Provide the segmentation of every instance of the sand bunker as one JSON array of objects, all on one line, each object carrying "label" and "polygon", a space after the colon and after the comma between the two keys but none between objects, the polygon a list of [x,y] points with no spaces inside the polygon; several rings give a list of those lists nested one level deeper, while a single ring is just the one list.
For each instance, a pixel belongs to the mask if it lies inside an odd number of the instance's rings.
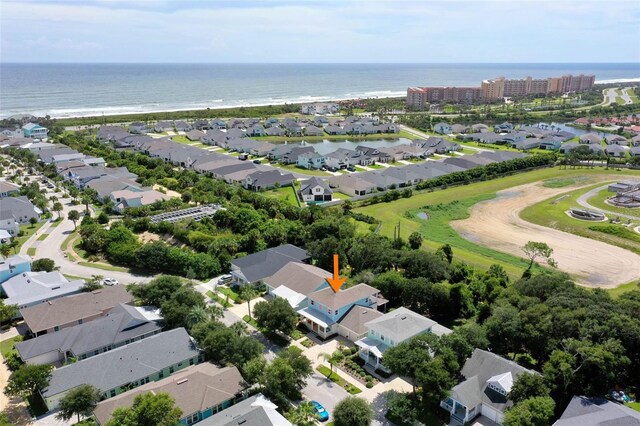
[{"label": "sand bunker", "polygon": [[558,268],[570,274],[581,284],[592,287],[612,288],[628,282],[640,279],[640,256],[627,250],[598,241],[523,221],[518,214],[526,207],[565,192],[573,191],[577,188],[544,188],[539,182],[511,188],[498,193],[496,199],[479,203],[472,207],[469,219],[451,222],[454,229],[467,239],[479,244],[504,252],[518,256],[524,256],[520,248],[529,241],[538,241],[547,243],[554,250],[553,257],[558,263]]}]

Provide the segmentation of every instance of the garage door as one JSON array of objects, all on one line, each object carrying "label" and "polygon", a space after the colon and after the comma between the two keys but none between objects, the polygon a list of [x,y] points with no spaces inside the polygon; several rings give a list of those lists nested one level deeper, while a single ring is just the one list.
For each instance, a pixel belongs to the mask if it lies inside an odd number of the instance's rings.
[{"label": "garage door", "polygon": [[497,422],[498,423],[502,423],[497,418],[501,417],[499,412],[493,408],[487,405],[483,404],[482,407],[482,415],[483,415],[493,421]]}]

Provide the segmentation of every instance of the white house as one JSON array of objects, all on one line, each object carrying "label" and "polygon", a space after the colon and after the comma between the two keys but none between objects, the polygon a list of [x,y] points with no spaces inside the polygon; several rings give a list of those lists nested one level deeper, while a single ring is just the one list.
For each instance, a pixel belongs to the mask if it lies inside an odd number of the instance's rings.
[{"label": "white house", "polygon": [[451,125],[443,122],[442,122],[435,124],[433,128],[436,133],[443,134],[448,134],[452,133],[452,129],[453,130]]},{"label": "white house", "polygon": [[332,201],[332,196],[333,192],[327,183],[321,179],[316,177],[313,177],[309,179],[301,182],[300,191],[301,196],[304,202],[325,202]]}]

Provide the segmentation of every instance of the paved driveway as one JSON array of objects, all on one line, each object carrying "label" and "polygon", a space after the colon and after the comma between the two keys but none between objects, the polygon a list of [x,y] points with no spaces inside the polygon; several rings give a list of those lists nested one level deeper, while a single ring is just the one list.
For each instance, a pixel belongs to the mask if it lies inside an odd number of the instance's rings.
[{"label": "paved driveway", "polygon": [[314,400],[320,403],[328,410],[330,415],[332,415],[335,405],[341,400],[350,395],[343,389],[343,388],[327,379],[327,378],[316,371],[313,374],[307,381],[307,385],[303,388],[302,392],[306,400]]}]

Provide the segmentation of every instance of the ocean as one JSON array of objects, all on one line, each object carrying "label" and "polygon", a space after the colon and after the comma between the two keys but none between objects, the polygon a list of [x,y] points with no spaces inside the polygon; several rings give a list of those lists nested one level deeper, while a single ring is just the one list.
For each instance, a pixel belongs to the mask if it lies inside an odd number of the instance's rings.
[{"label": "ocean", "polygon": [[505,76],[510,78],[559,76],[565,74],[595,74],[598,82],[618,80],[640,80],[640,64],[404,64],[32,64],[0,63],[0,119],[19,114],[48,115],[59,118],[66,117],[167,111],[308,102],[359,98],[404,96],[409,86],[478,86],[483,79]]}]

